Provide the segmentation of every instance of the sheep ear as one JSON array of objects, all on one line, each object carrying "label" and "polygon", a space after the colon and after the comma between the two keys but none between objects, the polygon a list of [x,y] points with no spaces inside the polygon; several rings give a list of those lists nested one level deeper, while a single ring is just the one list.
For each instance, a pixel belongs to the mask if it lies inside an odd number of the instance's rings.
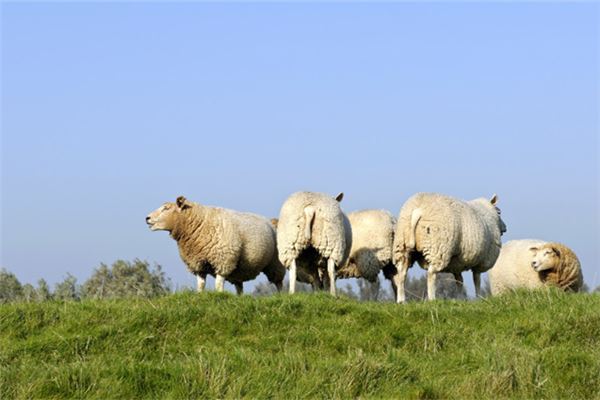
[{"label": "sheep ear", "polygon": [[492,205],[496,205],[498,201],[498,197],[497,194],[494,194],[490,200],[490,201]]},{"label": "sheep ear", "polygon": [[337,202],[341,202],[344,196],[344,194],[345,193],[341,192],[334,198]]},{"label": "sheep ear", "polygon": [[176,200],[176,205],[182,210],[190,207],[190,205],[186,198],[183,196],[179,196]]},{"label": "sheep ear", "polygon": [[529,247],[529,250],[533,252],[537,252],[539,250],[538,247],[534,246],[530,246],[532,247]]},{"label": "sheep ear", "polygon": [[554,253],[559,257],[560,257],[561,253],[560,254],[560,250],[553,246],[551,248]]}]

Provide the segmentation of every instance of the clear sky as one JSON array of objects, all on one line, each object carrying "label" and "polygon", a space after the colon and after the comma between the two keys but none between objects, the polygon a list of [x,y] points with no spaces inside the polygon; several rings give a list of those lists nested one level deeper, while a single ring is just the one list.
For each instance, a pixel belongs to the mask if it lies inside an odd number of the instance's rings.
[{"label": "clear sky", "polygon": [[345,194],[343,209],[384,208],[397,215],[405,199],[419,191],[439,192],[465,199],[498,194],[508,231],[504,239],[533,238],[564,242],[575,250],[582,261],[586,283],[593,287],[600,285],[599,246],[599,5],[595,3],[398,3],[392,4],[320,3],[123,3],[2,3],[2,110],[2,248],[0,265],[15,273],[22,282],[59,281],[69,272],[83,280],[102,262],[138,258],[160,263],[176,284],[195,284],[179,258],[175,242],[164,232],[149,232],[144,220],[147,213],[182,194],[200,203],[275,216],[286,197],[298,189]]}]

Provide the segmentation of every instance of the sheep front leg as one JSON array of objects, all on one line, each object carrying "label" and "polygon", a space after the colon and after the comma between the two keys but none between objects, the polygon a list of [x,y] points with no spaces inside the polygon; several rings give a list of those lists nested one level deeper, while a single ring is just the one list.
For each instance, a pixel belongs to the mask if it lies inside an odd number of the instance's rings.
[{"label": "sheep front leg", "polygon": [[223,292],[224,290],[224,280],[225,280],[224,276],[218,274],[216,275],[215,284],[215,288],[217,292]]},{"label": "sheep front leg", "polygon": [[335,282],[336,276],[335,263],[330,257],[327,262],[327,266],[328,274],[330,289],[330,293],[332,296],[336,296],[336,286]]},{"label": "sheep front leg", "polygon": [[400,262],[396,274],[392,278],[392,285],[396,291],[396,297],[397,303],[406,303],[405,288],[405,283],[407,275],[408,267],[407,263]]},{"label": "sheep front leg", "polygon": [[289,281],[289,294],[293,294],[295,293],[296,279],[297,275],[296,264],[296,260],[294,259],[291,264],[289,270],[290,274]]},{"label": "sheep front leg", "polygon": [[476,298],[478,298],[482,297],[481,294],[481,281],[480,277],[481,273],[473,271],[473,279],[475,288],[475,292]]},{"label": "sheep front leg", "polygon": [[237,295],[242,295],[243,293],[243,283],[241,282],[239,283],[235,283],[235,286]]},{"label": "sheep front leg", "polygon": [[206,283],[206,274],[198,274],[197,277],[197,292],[200,293],[204,291]]},{"label": "sheep front leg", "polygon": [[430,266],[427,272],[427,286],[428,300],[435,300],[436,296],[436,285],[437,271],[436,271]]}]

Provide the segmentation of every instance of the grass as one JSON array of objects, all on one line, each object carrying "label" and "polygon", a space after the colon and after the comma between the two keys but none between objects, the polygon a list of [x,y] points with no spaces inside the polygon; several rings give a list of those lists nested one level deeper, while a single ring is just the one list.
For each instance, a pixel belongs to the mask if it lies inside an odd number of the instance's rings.
[{"label": "grass", "polygon": [[261,298],[211,293],[201,294],[183,293],[152,300],[126,300],[0,305],[0,398],[294,398],[585,398],[600,399],[600,295],[580,294],[568,295],[555,291],[531,292],[519,292],[505,296],[476,301],[441,301],[400,305],[334,299],[325,294],[279,295]]}]

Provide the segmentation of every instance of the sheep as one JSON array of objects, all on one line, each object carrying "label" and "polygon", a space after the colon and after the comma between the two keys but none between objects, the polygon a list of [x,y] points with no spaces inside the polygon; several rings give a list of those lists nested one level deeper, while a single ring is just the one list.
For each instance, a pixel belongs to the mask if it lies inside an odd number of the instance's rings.
[{"label": "sheep", "polygon": [[179,196],[175,203],[167,202],[146,217],[146,222],[152,231],[166,230],[177,243],[180,255],[190,272],[197,276],[197,291],[203,292],[207,275],[216,276],[215,289],[221,293],[224,289],[224,280],[234,283],[238,295],[243,293],[243,281],[252,280],[262,272],[281,291],[285,269],[278,261],[275,240],[275,231],[267,219],[255,214],[239,212],[222,208],[206,206],[188,201],[184,196]]},{"label": "sheep", "polygon": [[[392,262],[392,251],[395,223],[395,219],[389,211],[369,209],[350,213],[348,215],[352,231],[352,243],[349,258],[345,265],[336,272],[339,279],[348,278],[362,278],[370,282],[371,296],[375,299],[379,288],[379,272],[383,269],[385,277],[390,279],[396,272],[396,268]],[[392,280],[392,285],[396,293],[395,285]]]},{"label": "sheep", "polygon": [[315,288],[327,283],[332,295],[336,295],[335,279],[337,270],[344,265],[348,257],[351,246],[352,238],[351,228],[348,219],[342,211],[339,204],[343,197],[341,192],[335,199],[325,194],[310,192],[298,192],[291,195],[283,204],[280,212],[277,231],[277,240],[279,259],[284,266],[289,270],[290,294],[295,293],[295,285],[299,270],[308,277]]},{"label": "sheep", "polygon": [[[313,290],[314,291],[322,289],[322,283],[317,274],[312,274],[309,267],[307,263],[297,262],[296,277],[296,282],[306,283],[311,285]],[[278,222],[278,218],[271,218],[270,221],[273,228],[277,231]]]},{"label": "sheep", "polygon": [[436,273],[441,272],[449,272],[454,275],[458,286],[462,288],[463,280],[461,272],[472,269],[476,295],[480,297],[480,274],[490,269],[496,260],[501,248],[501,236],[507,229],[500,216],[500,211],[496,206],[498,200],[495,194],[491,200],[480,198],[466,202],[461,200],[435,193],[418,193],[407,200],[400,211],[394,239],[394,262],[399,270],[394,278],[398,284],[397,303],[405,302],[405,292],[404,287],[407,271],[416,260],[422,268],[427,269],[427,288],[429,301],[435,299],[435,291]]},{"label": "sheep", "polygon": [[535,289],[550,286],[557,287],[567,291],[579,292],[583,285],[583,277],[579,260],[573,251],[563,244],[532,239],[510,241],[503,245],[499,256],[494,266],[489,271],[489,276],[492,295],[497,295],[507,291],[520,288]]}]

